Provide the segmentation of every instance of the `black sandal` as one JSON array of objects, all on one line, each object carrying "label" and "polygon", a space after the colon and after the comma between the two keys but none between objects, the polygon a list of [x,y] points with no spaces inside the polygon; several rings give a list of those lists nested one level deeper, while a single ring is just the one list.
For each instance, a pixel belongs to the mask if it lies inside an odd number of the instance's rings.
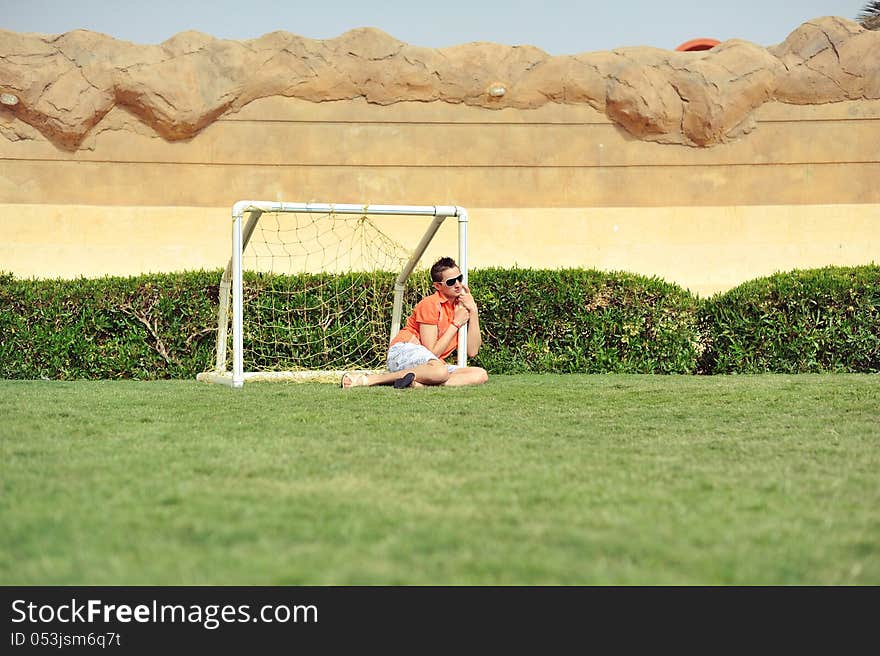
[{"label": "black sandal", "polygon": [[415,379],[415,375],[412,371],[402,377],[394,381],[393,386],[396,389],[403,389],[411,387]]}]

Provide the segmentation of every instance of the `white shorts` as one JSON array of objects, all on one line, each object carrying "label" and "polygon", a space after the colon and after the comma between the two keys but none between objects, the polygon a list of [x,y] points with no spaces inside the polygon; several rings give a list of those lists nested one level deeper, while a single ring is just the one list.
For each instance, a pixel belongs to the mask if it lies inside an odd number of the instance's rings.
[{"label": "white shorts", "polygon": [[[400,342],[392,345],[389,349],[387,361],[387,367],[390,372],[395,372],[416,367],[427,363],[432,360],[441,360],[423,345],[403,342]],[[454,371],[459,367],[456,365],[446,365],[449,373]]]}]

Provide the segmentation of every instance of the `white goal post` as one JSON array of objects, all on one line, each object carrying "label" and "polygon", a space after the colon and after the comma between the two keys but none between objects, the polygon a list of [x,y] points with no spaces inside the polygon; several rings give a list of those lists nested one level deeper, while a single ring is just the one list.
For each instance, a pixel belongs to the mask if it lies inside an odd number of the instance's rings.
[{"label": "white goal post", "polygon": [[[322,251],[321,258],[304,249],[297,252],[297,240],[304,239],[299,228],[276,227],[272,234],[295,234],[291,242],[274,241],[263,247],[264,259],[312,258],[310,265],[316,276],[322,274],[327,261],[333,268],[332,274],[350,273],[352,267],[362,266],[363,259],[340,257],[341,248],[329,242],[342,231],[330,226],[343,219],[356,222],[345,234],[373,231],[382,246],[399,246],[376,229],[369,216],[431,217],[430,221],[420,241],[410,254],[392,262],[405,262],[394,282],[390,328],[385,334],[389,342],[400,330],[407,281],[445,219],[456,216],[458,223],[458,249],[457,260],[466,285],[468,278],[467,243],[468,214],[466,209],[458,206],[361,205],[353,204],[293,203],[247,200],[236,202],[232,210],[232,254],[220,281],[218,300],[217,337],[214,369],[197,375],[198,380],[240,388],[247,381],[298,380],[338,381],[344,370],[311,369],[297,366],[293,369],[279,370],[263,367],[257,371],[246,371],[245,355],[247,339],[245,325],[246,312],[245,299],[257,294],[246,289],[245,276],[273,276],[274,272],[271,263],[265,273],[252,273],[244,265],[245,255],[265,215],[278,216],[287,215],[308,216],[308,238],[316,240]],[[458,335],[457,362],[461,367],[466,365],[467,326],[463,326]],[[327,326],[335,320],[327,319],[311,330],[325,341],[333,336]],[[232,338],[231,372],[227,353],[230,322]],[[293,312],[300,316],[310,308],[294,310],[285,307],[288,316]],[[346,294],[334,304],[341,307],[349,299]],[[360,369],[353,361],[346,369]],[[278,344],[280,349],[290,346]]]}]

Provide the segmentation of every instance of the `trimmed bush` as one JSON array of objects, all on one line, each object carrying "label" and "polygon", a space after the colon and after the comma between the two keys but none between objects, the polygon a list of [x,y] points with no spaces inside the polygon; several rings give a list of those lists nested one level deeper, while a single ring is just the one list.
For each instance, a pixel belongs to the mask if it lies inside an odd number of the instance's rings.
[{"label": "trimmed bush", "polygon": [[699,371],[713,374],[770,372],[793,373],[816,372],[880,372],[880,266],[871,265],[860,267],[832,267],[783,273],[748,282],[704,302],[701,311],[701,326],[706,347],[700,359]]},{"label": "trimmed bush", "polygon": [[[118,278],[63,280],[17,280],[9,275],[0,276],[0,377],[69,379],[82,378],[188,378],[212,367],[219,271]],[[495,373],[531,372],[626,372],[691,373],[695,370],[698,344],[696,300],[679,288],[659,280],[631,275],[579,270],[550,271],[489,269],[472,272],[471,279],[480,307],[485,345],[474,362]],[[351,314],[377,317],[389,325],[393,274],[371,280],[375,292],[363,296],[371,311]],[[285,282],[276,277],[250,280],[261,285],[302,288],[303,284],[327,285],[326,273]],[[405,312],[432,288],[427,274],[422,271],[408,288]],[[286,339],[271,322],[265,322],[253,341],[283,345]],[[332,327],[334,333],[364,336],[364,348],[376,346],[365,337],[375,332],[356,324]],[[321,367],[330,353],[313,353],[308,366]],[[350,281],[340,281],[341,288],[351,288]]]},{"label": "trimmed bush", "polygon": [[95,378],[117,379],[121,378],[144,379],[189,377],[207,368],[213,354],[219,271],[146,275],[130,278],[109,277],[96,279],[58,280],[17,280],[7,274],[0,275],[0,377],[68,379]]},{"label": "trimmed bush", "polygon": [[[874,266],[796,271],[750,282],[702,302],[678,286],[654,278],[589,270],[488,269],[472,271],[470,278],[480,310],[484,347],[472,362],[494,373],[549,372],[560,373],[635,373],[880,372],[880,267]],[[70,280],[18,280],[8,274],[0,274],[0,378],[91,379],[191,378],[213,366],[219,271]],[[384,350],[391,309],[393,274],[377,274],[368,282],[321,274],[285,280],[280,277],[254,278],[250,283],[281,289],[333,284],[351,290],[366,286],[369,293],[354,293],[340,302],[367,304],[331,326],[314,328],[346,337],[359,362],[370,352]],[[250,336],[281,350],[290,340],[277,321],[249,322],[261,332]],[[432,287],[426,272],[420,272],[407,289],[405,313]],[[322,343],[309,355],[308,367],[338,366],[333,352]],[[294,323],[310,320],[287,309]]]},{"label": "trimmed bush", "polygon": [[682,288],[658,279],[623,273],[611,273],[588,270],[485,269],[474,271],[470,278],[479,307],[484,346],[473,362],[494,373],[550,372],[557,373],[695,373],[699,345],[697,300]]}]

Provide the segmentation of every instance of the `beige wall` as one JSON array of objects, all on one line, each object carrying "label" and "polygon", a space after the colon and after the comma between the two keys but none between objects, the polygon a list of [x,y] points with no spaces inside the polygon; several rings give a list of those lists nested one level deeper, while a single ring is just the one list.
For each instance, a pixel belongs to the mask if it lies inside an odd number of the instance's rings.
[{"label": "beige wall", "polygon": [[[440,103],[400,103],[384,107],[360,101],[314,103],[277,97],[255,101],[238,113],[222,118],[189,141],[168,143],[123,110],[114,108],[75,154],[57,149],[34,130],[5,115],[0,120],[0,205],[7,236],[0,248],[0,269],[22,276],[65,277],[222,267],[229,254],[229,207],[239,199],[369,203],[460,204],[471,213],[471,266],[594,267],[656,275],[707,295],[751,278],[790,268],[880,262],[880,100],[815,106],[766,105],[759,110],[757,128],[736,142],[703,149],[636,141],[590,107],[554,105],[534,110],[491,110]],[[384,219],[381,226],[401,241],[415,240],[423,225]],[[454,250],[455,228],[444,226],[427,258]],[[26,138],[11,142],[11,132]]]}]

